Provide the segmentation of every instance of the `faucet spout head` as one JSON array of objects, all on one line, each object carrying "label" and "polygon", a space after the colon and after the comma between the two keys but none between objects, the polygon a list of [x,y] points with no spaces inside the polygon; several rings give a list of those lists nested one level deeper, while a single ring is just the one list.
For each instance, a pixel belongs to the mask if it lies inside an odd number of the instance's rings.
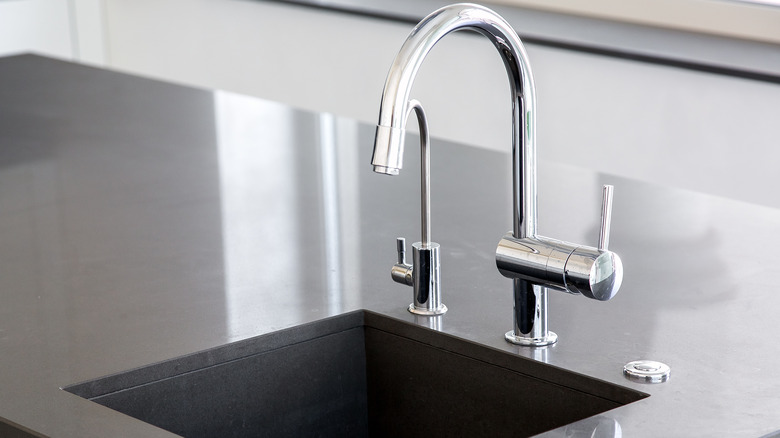
[{"label": "faucet spout head", "polygon": [[377,125],[372,161],[374,172],[389,175],[398,175],[402,167],[404,146],[405,129],[381,125]]}]

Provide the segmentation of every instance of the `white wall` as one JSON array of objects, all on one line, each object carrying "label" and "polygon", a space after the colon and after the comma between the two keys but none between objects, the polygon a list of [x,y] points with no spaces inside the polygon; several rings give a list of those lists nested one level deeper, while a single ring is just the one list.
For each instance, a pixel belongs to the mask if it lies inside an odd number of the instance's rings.
[{"label": "white wall", "polygon": [[69,5],[71,12],[70,16],[72,24],[75,30],[73,38],[75,47],[74,58],[80,62],[101,65],[105,63],[104,7],[104,0],[69,0]]},{"label": "white wall", "polygon": [[755,3],[763,0],[711,0],[707,1],[697,0],[561,0],[490,0],[491,3],[499,3],[609,19],[684,30],[776,43],[780,43],[780,9],[776,0],[774,6]]},{"label": "white wall", "polygon": [[[776,135],[780,89],[776,85],[539,47],[528,46],[539,95],[539,157],[644,180],[780,207],[780,199],[774,192],[780,181],[775,164],[780,162],[780,149]],[[375,124],[382,86],[388,67],[412,26],[385,21],[272,3],[214,0],[108,0],[106,7],[108,52],[111,67],[209,88],[218,88],[281,101],[300,108],[334,113]],[[510,134],[508,84],[501,61],[488,41],[476,35],[456,34],[442,41],[423,66],[413,94],[426,106],[433,136],[509,151]]]},{"label": "white wall", "polygon": [[0,0],[0,56],[29,52],[65,59],[78,60],[100,65],[104,59],[102,0]]},{"label": "white wall", "polygon": [[63,58],[71,58],[73,54],[68,4],[67,0],[13,0],[11,1],[0,1],[0,55],[31,51]]}]

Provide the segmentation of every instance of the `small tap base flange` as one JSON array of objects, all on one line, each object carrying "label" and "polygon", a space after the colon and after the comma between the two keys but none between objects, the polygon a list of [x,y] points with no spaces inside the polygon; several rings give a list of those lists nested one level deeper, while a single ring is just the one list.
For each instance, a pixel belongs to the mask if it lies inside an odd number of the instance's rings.
[{"label": "small tap base flange", "polygon": [[557,334],[551,331],[548,331],[546,336],[542,337],[533,337],[519,336],[514,333],[514,331],[508,331],[505,335],[505,339],[509,342],[517,345],[533,347],[542,347],[551,345],[556,343],[558,339]]},{"label": "small tap base flange", "polygon": [[414,303],[411,303],[408,307],[408,311],[416,315],[427,316],[434,316],[441,315],[447,312],[448,309],[446,305],[440,304],[436,309],[420,308],[416,307]]}]

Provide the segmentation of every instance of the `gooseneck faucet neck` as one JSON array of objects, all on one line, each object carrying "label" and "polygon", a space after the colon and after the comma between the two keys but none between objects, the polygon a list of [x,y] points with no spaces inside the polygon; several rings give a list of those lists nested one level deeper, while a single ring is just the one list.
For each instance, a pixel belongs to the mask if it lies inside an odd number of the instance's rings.
[{"label": "gooseneck faucet neck", "polygon": [[522,43],[509,23],[489,9],[473,4],[457,4],[442,8],[430,15],[416,26],[396,57],[387,77],[382,98],[372,161],[375,172],[396,175],[402,167],[405,129],[412,102],[410,95],[413,83],[423,60],[438,41],[451,32],[463,29],[474,30],[488,37],[500,54],[508,73],[512,100],[512,147],[513,235],[518,238],[535,237],[537,233],[536,168],[536,101],[534,83],[528,59]]},{"label": "gooseneck faucet neck", "polygon": [[[451,32],[466,29],[481,33],[491,41],[503,60],[510,82],[512,118],[512,156],[513,230],[500,240],[496,252],[496,266],[501,274],[513,280],[514,304],[514,329],[505,334],[505,339],[514,344],[532,347],[539,347],[555,344],[558,335],[547,329],[547,290],[558,290],[602,301],[610,300],[618,291],[622,282],[623,270],[619,256],[608,249],[612,188],[605,185],[602,210],[601,229],[598,247],[576,244],[537,235],[536,146],[535,138],[536,106],[535,88],[529,61],[519,37],[505,20],[489,9],[473,4],[456,4],[439,9],[421,21],[412,31],[393,62],[383,92],[372,160],[375,172],[396,175],[402,168],[405,128],[411,110],[415,111],[421,124],[423,163],[427,163],[427,129],[421,105],[410,97],[413,82],[424,59],[436,43]],[[410,312],[426,315],[439,315],[447,310],[439,301],[439,244],[414,243],[414,264],[409,266],[404,260],[404,239],[397,240],[398,261],[390,271],[394,281],[414,286],[416,301],[409,306]],[[428,204],[423,203],[423,224],[427,216]],[[423,165],[422,180],[427,183],[427,170]],[[422,191],[424,199],[428,197],[428,187],[424,185]]]}]

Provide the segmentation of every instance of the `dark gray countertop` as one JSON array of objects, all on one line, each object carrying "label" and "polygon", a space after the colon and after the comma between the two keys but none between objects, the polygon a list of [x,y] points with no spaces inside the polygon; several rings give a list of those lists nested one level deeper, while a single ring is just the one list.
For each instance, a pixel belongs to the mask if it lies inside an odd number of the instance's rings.
[{"label": "dark gray countertop", "polygon": [[[197,90],[32,56],[0,58],[0,320],[0,418],[41,434],[60,437],[167,437],[172,435],[63,391],[60,387],[364,307],[412,323],[427,324],[406,312],[412,291],[389,280],[396,236],[418,236],[417,153],[406,154],[405,171],[395,179],[373,174],[369,165],[373,128],[347,119],[297,111],[283,105],[227,93]],[[760,436],[780,429],[780,379],[773,372],[780,356],[777,281],[780,258],[774,249],[780,228],[780,210],[636,182],[544,161],[539,167],[540,233],[581,243],[596,243],[601,183],[616,185],[612,246],[626,264],[622,293],[606,304],[555,292],[550,294],[550,326],[561,339],[552,349],[527,349],[506,344],[502,335],[511,328],[511,284],[495,268],[495,245],[510,225],[509,155],[433,140],[433,238],[442,245],[443,294],[450,311],[440,319],[443,332],[647,393],[650,397],[603,414],[601,418],[617,422],[624,436]],[[672,379],[659,385],[636,384],[622,377],[622,365],[636,359],[656,359],[672,366]]]}]

